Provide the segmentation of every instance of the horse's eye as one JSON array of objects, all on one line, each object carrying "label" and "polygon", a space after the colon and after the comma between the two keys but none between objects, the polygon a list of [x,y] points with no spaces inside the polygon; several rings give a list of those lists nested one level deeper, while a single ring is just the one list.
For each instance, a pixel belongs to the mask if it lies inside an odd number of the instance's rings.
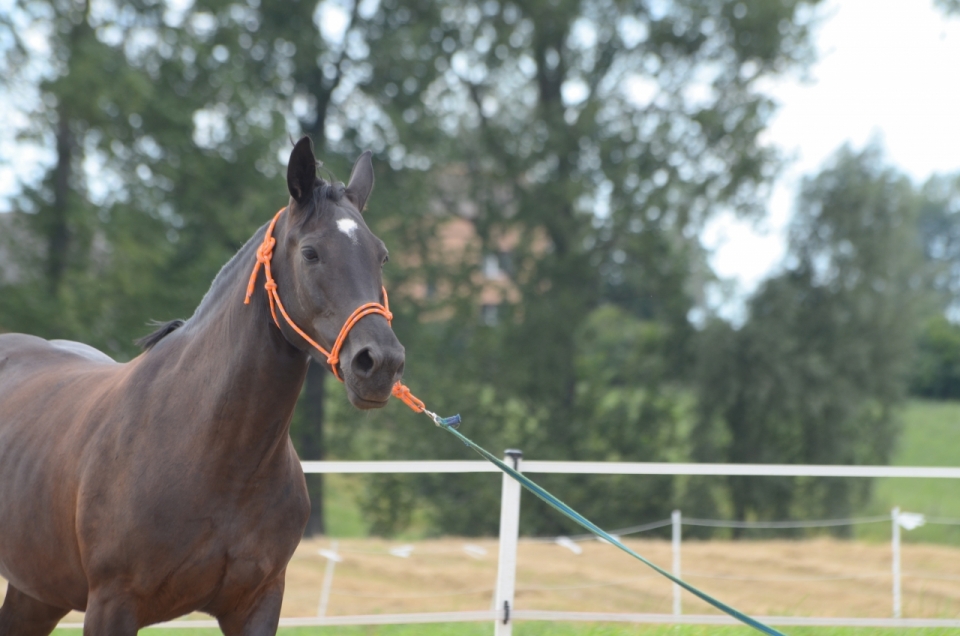
[{"label": "horse's eye", "polygon": [[382,266],[389,262],[389,255],[385,255],[382,262]]},{"label": "horse's eye", "polygon": [[305,247],[300,250],[304,259],[310,262],[315,262],[319,259],[318,254],[313,247]]}]

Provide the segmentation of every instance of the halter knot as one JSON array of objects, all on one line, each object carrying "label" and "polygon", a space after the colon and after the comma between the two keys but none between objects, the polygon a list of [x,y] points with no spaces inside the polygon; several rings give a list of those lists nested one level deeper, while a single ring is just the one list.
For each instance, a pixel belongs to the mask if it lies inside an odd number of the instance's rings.
[{"label": "halter knot", "polygon": [[414,411],[418,413],[424,412],[425,408],[425,403],[411,393],[410,388],[398,382],[392,387],[392,395],[403,402]]},{"label": "halter knot", "polygon": [[273,237],[269,237],[269,241],[265,240],[263,244],[257,249],[257,259],[259,263],[267,263],[271,261],[274,247],[277,241]]},{"label": "halter knot", "polygon": [[[360,319],[372,314],[382,315],[392,327],[393,314],[389,310],[388,297],[385,288],[381,287],[383,298],[383,304],[373,302],[364,304],[354,310],[345,322],[331,350],[327,351],[296,325],[287,313],[280,299],[276,282],[272,277],[271,262],[276,239],[272,235],[277,221],[286,208],[278,211],[269,224],[263,240],[256,253],[256,260],[247,286],[244,304],[248,304],[254,291],[260,267],[263,266],[265,277],[264,289],[266,290],[272,316],[277,327],[281,328],[276,312],[277,308],[288,325],[308,343],[324,355],[335,377],[342,382],[343,380],[338,369],[340,351],[350,331]],[[392,394],[416,412],[423,412],[425,408],[424,403],[414,396],[406,386],[398,382],[392,387]]]}]

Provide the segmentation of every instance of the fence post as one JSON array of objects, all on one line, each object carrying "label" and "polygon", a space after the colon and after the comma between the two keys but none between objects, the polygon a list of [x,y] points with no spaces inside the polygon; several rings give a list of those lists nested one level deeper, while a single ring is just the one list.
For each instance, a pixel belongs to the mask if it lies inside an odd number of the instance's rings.
[{"label": "fence post", "polygon": [[[672,527],[672,553],[673,557],[672,572],[677,578],[681,578],[681,510],[674,510],[671,515]],[[682,615],[681,602],[681,596],[682,588],[677,584],[673,582],[673,615],[678,616]]]},{"label": "fence post", "polygon": [[332,541],[330,550],[321,550],[319,553],[327,559],[327,563],[321,595],[319,603],[317,616],[322,618],[326,616],[333,579],[334,571],[336,562],[341,561],[338,552],[338,540]]},{"label": "fence post", "polygon": [[899,507],[894,507],[891,512],[892,522],[892,585],[893,607],[893,618],[901,618],[901,577],[900,540]]},{"label": "fence post", "polygon": [[[514,599],[521,490],[522,485],[504,472],[502,480],[501,508],[497,586],[496,591],[495,610],[498,614],[495,624],[494,636],[512,636],[512,615]],[[505,453],[504,463],[510,463],[516,471],[521,471],[522,455],[521,450],[507,449]]]}]

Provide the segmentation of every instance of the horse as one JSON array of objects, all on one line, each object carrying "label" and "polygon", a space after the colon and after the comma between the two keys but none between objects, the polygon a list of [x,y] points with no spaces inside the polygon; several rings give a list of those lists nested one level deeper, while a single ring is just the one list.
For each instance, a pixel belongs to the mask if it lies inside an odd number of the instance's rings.
[{"label": "horse", "polygon": [[[85,611],[83,635],[133,636],[142,627],[198,611],[214,616],[225,636],[276,634],[287,564],[300,540],[310,512],[304,475],[289,436],[290,422],[311,358],[331,365],[355,408],[368,409],[384,407],[403,372],[404,350],[390,326],[381,274],[388,250],[365,224],[362,213],[375,182],[370,151],[358,157],[347,184],[319,179],[311,141],[305,136],[294,145],[287,168],[288,204],[268,225],[263,225],[221,270],[192,316],[187,321],[172,321],[141,341],[145,351],[127,363],[118,363],[90,346],[20,334],[0,334],[0,574],[10,583],[0,613],[0,635],[37,636],[49,634],[71,609]],[[333,347],[338,356],[323,356],[311,342]],[[273,297],[282,304],[283,320],[276,320]],[[357,319],[356,307],[375,307]]]}]

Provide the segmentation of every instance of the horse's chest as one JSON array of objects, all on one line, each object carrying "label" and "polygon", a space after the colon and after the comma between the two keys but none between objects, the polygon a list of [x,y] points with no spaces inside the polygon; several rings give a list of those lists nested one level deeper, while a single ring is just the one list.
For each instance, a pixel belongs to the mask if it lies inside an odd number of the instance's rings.
[{"label": "horse's chest", "polygon": [[283,575],[288,562],[299,542],[309,509],[305,499],[299,505],[293,504],[281,510],[273,509],[258,517],[241,514],[245,522],[232,522],[217,535],[218,552],[222,555],[221,566],[215,591],[209,602],[207,610],[243,603],[263,587]]},{"label": "horse's chest", "polygon": [[136,597],[148,599],[150,620],[162,620],[194,610],[227,605],[237,602],[282,574],[300,539],[309,511],[309,503],[302,480],[292,474],[288,480],[271,480],[271,486],[207,499],[202,502],[190,494],[193,489],[170,488],[120,523],[105,524],[96,505],[88,507],[83,515],[87,549],[88,577],[92,587],[115,578],[119,572],[126,572],[125,578],[134,581]]}]

